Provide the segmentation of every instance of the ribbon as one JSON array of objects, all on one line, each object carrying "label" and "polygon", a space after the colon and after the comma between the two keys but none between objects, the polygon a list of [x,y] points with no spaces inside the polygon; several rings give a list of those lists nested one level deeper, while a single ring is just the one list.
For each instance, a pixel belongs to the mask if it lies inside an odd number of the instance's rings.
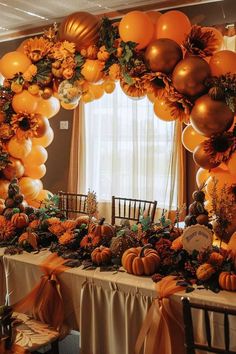
[{"label": "ribbon", "polygon": [[20,346],[15,344],[14,343],[10,349],[5,349],[0,343],[0,353],[3,354],[29,354],[31,353],[27,350],[26,350]]},{"label": "ribbon", "polygon": [[138,336],[135,347],[135,354],[140,354],[142,348],[146,339],[144,354],[171,354],[173,353],[178,354],[179,349],[179,354],[183,354],[184,342],[184,338],[183,327],[180,321],[174,316],[173,311],[170,305],[169,296],[184,289],[184,287],[176,285],[176,277],[172,276],[167,276],[155,285],[158,294],[158,298],[154,300],[148,312]]},{"label": "ribbon", "polygon": [[35,319],[47,324],[60,331],[62,327],[64,319],[64,306],[60,288],[60,283],[57,276],[69,268],[63,264],[68,260],[58,257],[55,253],[48,256],[43,262],[40,267],[44,275],[42,275],[40,280],[32,290],[22,299],[14,305],[12,307],[14,311],[24,313],[28,313]]}]

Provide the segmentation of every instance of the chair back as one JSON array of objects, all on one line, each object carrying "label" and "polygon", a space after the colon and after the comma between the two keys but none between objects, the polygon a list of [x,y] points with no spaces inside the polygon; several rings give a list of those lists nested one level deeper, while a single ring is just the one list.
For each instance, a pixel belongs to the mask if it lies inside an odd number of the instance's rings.
[{"label": "chair back", "polygon": [[136,221],[137,223],[140,219],[140,216],[144,213],[151,217],[150,218],[152,223],[154,220],[157,205],[157,201],[151,201],[125,198],[112,196],[112,225],[116,225],[115,224],[116,219],[123,219],[131,221]]},{"label": "chair back", "polygon": [[[222,354],[236,354],[236,351],[231,350],[230,338],[232,338],[232,332],[230,337],[230,331],[229,316],[236,316],[236,310],[232,310],[224,307],[223,308],[195,303],[191,303],[188,297],[182,297],[184,326],[186,354],[196,354],[195,350],[199,350],[205,352],[217,353]],[[221,347],[215,346],[212,342],[212,334],[209,313],[219,314],[221,320],[223,325],[224,342]],[[207,344],[196,341],[196,333],[194,333],[193,318],[192,313],[192,309],[196,309],[203,311],[204,319],[204,325],[201,329],[203,332],[205,327],[205,335],[206,340]],[[212,325],[216,325],[214,322]]]},{"label": "chair back", "polygon": [[58,192],[59,200],[59,207],[60,211],[64,213],[67,218],[74,218],[78,216],[80,214],[87,214],[87,195],[85,194],[68,193],[66,192],[60,191]]}]

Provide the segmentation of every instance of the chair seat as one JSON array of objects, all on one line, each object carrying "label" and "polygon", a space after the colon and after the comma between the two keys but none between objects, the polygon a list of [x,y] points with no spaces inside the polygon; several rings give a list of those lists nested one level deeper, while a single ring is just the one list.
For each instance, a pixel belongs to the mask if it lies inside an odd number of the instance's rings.
[{"label": "chair seat", "polygon": [[16,327],[16,334],[15,343],[20,346],[30,351],[30,352],[35,351],[39,349],[44,346],[49,345],[53,342],[57,340],[60,334],[55,330],[53,330],[50,326],[39,321],[33,319],[26,315],[22,313],[18,313],[14,312],[12,317],[20,323]]}]

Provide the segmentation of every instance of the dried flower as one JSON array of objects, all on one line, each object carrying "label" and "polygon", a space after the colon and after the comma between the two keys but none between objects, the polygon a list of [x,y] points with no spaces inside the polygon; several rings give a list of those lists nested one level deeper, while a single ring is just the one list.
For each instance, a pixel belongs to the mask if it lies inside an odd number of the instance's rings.
[{"label": "dried flower", "polygon": [[12,129],[16,134],[18,139],[33,137],[38,127],[38,116],[35,114],[21,113],[17,113],[12,116],[11,123]]},{"label": "dried flower", "polygon": [[59,244],[64,245],[65,245],[69,243],[73,240],[74,236],[72,231],[67,231],[63,233],[59,238]]},{"label": "dried flower", "polygon": [[120,65],[115,63],[116,64],[112,64],[109,69],[109,77],[113,80],[119,80],[121,76],[121,69]]},{"label": "dried flower", "polygon": [[44,57],[49,53],[51,46],[52,48],[52,43],[46,39],[42,37],[38,38],[33,38],[29,39],[24,47],[24,51],[27,56],[34,62],[36,62],[43,58]]},{"label": "dried flower", "polygon": [[58,30],[58,27],[56,23],[54,23],[53,26],[51,26],[48,30],[44,30],[44,32],[43,37],[48,40],[52,42],[54,42],[56,38]]},{"label": "dried flower", "polygon": [[50,57],[54,59],[63,61],[64,60],[69,57],[73,57],[75,53],[75,44],[71,42],[65,41],[61,42],[57,42],[51,49],[49,56]]},{"label": "dried flower", "polygon": [[64,232],[64,227],[60,224],[62,223],[55,223],[48,227],[48,229],[50,232],[58,237],[60,237]]},{"label": "dried flower", "polygon": [[6,123],[1,123],[0,126],[0,139],[7,140],[11,138],[14,134],[14,133],[10,125]]},{"label": "dried flower", "polygon": [[23,74],[23,76],[22,74],[24,80],[26,81],[30,81],[28,82],[32,81],[33,77],[37,75],[37,66],[33,64],[31,64]]},{"label": "dried flower", "polygon": [[15,234],[15,228],[11,221],[7,220],[6,220],[4,216],[0,216],[0,241],[4,241],[8,240],[14,236]]},{"label": "dried flower", "polygon": [[214,135],[210,138],[204,142],[204,148],[205,152],[209,155],[210,159],[210,162],[215,163],[213,162],[218,163],[225,162],[229,159],[232,154],[236,149],[236,138],[233,134],[232,132],[222,132],[224,133]]},{"label": "dried flower", "polygon": [[89,189],[87,196],[86,203],[87,215],[88,213],[90,220],[93,216],[97,216],[97,201],[96,194],[93,190],[91,193]]}]

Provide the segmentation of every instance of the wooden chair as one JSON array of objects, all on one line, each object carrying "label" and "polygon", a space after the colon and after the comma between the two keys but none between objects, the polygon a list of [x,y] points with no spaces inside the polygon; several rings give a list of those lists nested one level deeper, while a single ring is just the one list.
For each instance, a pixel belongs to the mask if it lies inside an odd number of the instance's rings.
[{"label": "wooden chair", "polygon": [[86,203],[87,199],[87,195],[85,194],[81,194],[69,193],[61,191],[59,193],[58,191],[59,199],[59,207],[60,211],[64,213],[67,218],[72,218],[76,217],[80,214],[87,214],[87,207]]},{"label": "wooden chair", "polygon": [[123,219],[131,221],[136,221],[137,223],[140,219],[140,217],[144,212],[147,213],[150,217],[152,222],[154,221],[155,213],[157,205],[157,201],[150,201],[135,199],[124,198],[112,196],[112,225],[115,225],[115,220],[118,219]]},{"label": "wooden chair", "polygon": [[[185,340],[186,354],[196,354],[195,350],[199,350],[207,352],[223,354],[236,354],[236,351],[230,350],[230,333],[229,316],[236,316],[236,310],[231,310],[226,308],[222,308],[200,304],[195,303],[191,303],[187,297],[182,297],[183,311],[184,326],[185,336]],[[220,348],[212,345],[212,340],[211,329],[210,325],[209,312],[214,313],[221,314],[223,326],[224,326],[224,348]],[[202,310],[204,314],[205,325],[205,332],[207,343],[208,345],[196,342],[194,335],[193,322],[192,317],[192,313],[191,309],[195,309]],[[232,333],[231,336],[232,339]]]},{"label": "wooden chair", "polygon": [[23,353],[32,353],[36,354],[38,350],[47,347],[44,353],[51,354],[59,354],[59,348],[58,344],[59,332],[51,328],[46,324],[35,320],[24,314],[20,313],[12,313],[11,307],[3,306],[1,307],[0,322],[0,353],[7,354],[14,353],[18,353],[17,348],[22,348],[25,352]]}]

